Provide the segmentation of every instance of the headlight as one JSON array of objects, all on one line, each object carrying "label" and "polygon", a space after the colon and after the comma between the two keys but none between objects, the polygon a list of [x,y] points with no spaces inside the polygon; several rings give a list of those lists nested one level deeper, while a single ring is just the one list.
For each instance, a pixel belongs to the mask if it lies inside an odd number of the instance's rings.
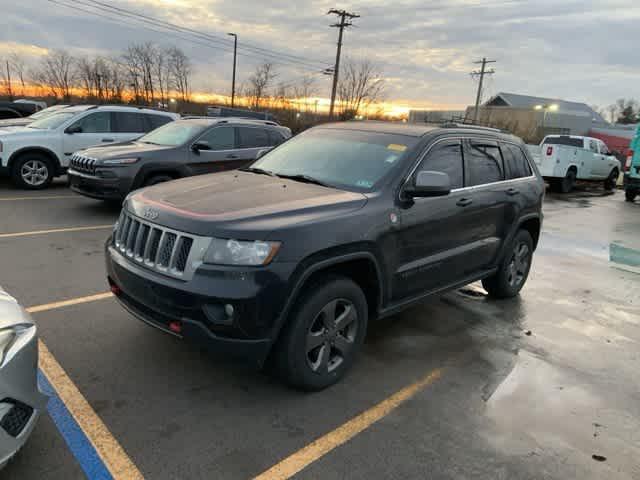
[{"label": "headlight", "polygon": [[257,266],[269,264],[277,253],[281,244],[277,242],[253,241],[241,241],[230,239],[220,239],[214,238],[205,255],[203,263],[222,265]]},{"label": "headlight", "polygon": [[104,160],[100,163],[104,166],[117,165],[126,165],[135,163],[140,159],[136,158],[123,158],[119,159],[112,159]]}]

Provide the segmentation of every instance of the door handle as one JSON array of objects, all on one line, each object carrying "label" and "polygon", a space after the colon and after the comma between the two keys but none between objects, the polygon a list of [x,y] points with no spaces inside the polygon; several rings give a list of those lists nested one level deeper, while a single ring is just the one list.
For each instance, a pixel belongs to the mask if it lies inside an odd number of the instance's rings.
[{"label": "door handle", "polygon": [[519,194],[519,190],[518,190],[514,188],[510,188],[506,190],[507,195],[512,196]]},{"label": "door handle", "polygon": [[114,142],[114,139],[112,138],[102,138],[101,142]]},{"label": "door handle", "polygon": [[233,154],[230,154],[226,156],[226,159],[235,159],[239,158],[237,156]]},{"label": "door handle", "polygon": [[457,206],[464,207],[471,205],[473,202],[473,200],[468,198],[463,198],[459,200],[458,200],[456,204]]}]

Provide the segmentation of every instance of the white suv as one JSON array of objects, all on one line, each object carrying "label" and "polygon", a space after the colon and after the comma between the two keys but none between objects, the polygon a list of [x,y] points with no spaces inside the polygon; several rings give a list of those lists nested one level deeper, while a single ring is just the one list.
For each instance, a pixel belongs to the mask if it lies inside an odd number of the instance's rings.
[{"label": "white suv", "polygon": [[92,106],[85,105],[66,108],[59,112],[36,121],[25,127],[16,127],[0,128],[0,171],[10,175],[14,184],[27,189],[39,189],[46,188],[54,177],[65,174],[72,153],[92,146],[105,145],[132,140],[163,125],[179,118],[178,114],[136,107],[118,106]]}]

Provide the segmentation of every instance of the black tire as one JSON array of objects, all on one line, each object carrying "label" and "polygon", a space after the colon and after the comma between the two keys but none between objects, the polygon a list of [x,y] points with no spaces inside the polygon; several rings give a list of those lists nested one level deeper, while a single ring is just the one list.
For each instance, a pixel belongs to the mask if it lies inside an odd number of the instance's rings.
[{"label": "black tire", "polygon": [[637,190],[627,189],[625,191],[625,197],[626,201],[630,202],[634,202],[635,199],[638,193],[638,191]]},{"label": "black tire", "polygon": [[576,172],[573,170],[569,170],[564,178],[560,182],[560,193],[566,194],[571,192],[574,187],[576,179]]},{"label": "black tire", "polygon": [[[351,367],[364,341],[366,333],[368,317],[368,308],[366,298],[360,287],[350,279],[334,275],[326,277],[308,288],[306,293],[297,301],[274,351],[276,373],[292,387],[307,391],[316,391],[324,389],[338,382]],[[335,321],[335,317],[343,319],[344,329],[340,330]]]},{"label": "black tire", "polygon": [[616,188],[617,182],[619,176],[619,172],[617,169],[613,169],[608,178],[605,180],[604,185],[605,190],[609,191],[613,191]]},{"label": "black tire", "polygon": [[169,175],[165,175],[159,174],[161,175],[154,175],[146,179],[143,185],[145,187],[146,187],[170,181],[174,179],[174,178]]},{"label": "black tire", "polygon": [[20,155],[13,163],[11,170],[11,177],[13,184],[21,188],[29,190],[38,190],[47,188],[51,183],[54,177],[54,166],[50,159],[44,155],[36,152],[32,153],[28,152]]},{"label": "black tire", "polygon": [[[515,236],[497,272],[492,276],[487,278],[482,281],[483,286],[492,298],[511,298],[517,295],[523,287],[526,282],[531,267],[533,251],[533,241],[529,232],[525,230],[519,230]],[[526,248],[526,253],[521,249]]]},{"label": "black tire", "polygon": [[561,193],[561,185],[562,181],[563,180],[554,178],[549,180],[549,183],[551,191],[557,193]]}]

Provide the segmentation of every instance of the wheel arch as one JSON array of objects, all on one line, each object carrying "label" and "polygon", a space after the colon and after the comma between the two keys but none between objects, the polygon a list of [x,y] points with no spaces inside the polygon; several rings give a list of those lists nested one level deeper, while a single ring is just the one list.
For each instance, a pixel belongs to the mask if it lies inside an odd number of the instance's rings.
[{"label": "wheel arch", "polygon": [[185,176],[178,165],[159,165],[151,164],[143,166],[137,173],[132,184],[132,190],[142,187],[149,178],[158,175],[167,175],[175,179],[181,178]]},{"label": "wheel arch", "polygon": [[45,147],[25,147],[20,149],[13,152],[8,161],[7,165],[10,170],[13,168],[13,165],[18,158],[25,154],[30,153],[36,153],[44,155],[52,161],[55,168],[56,172],[60,170],[61,166],[60,160],[56,154],[51,150]]},{"label": "wheel arch", "polygon": [[541,231],[541,218],[536,215],[532,215],[522,219],[519,223],[515,231],[523,229],[528,231],[532,238],[533,242],[534,250],[536,250],[538,245],[539,240]]}]

